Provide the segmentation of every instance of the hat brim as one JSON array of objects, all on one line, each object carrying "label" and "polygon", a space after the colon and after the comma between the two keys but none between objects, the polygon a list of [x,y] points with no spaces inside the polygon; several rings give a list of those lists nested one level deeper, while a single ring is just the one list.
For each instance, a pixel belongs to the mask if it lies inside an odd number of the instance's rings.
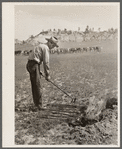
[{"label": "hat brim", "polygon": [[48,41],[51,39],[48,38],[44,38]]}]

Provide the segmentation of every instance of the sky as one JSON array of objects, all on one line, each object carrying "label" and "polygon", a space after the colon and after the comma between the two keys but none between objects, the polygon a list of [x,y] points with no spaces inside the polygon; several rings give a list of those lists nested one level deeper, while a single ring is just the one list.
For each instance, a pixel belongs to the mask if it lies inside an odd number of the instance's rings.
[{"label": "sky", "polygon": [[42,3],[20,3],[16,5],[14,5],[14,10],[15,30],[15,38],[20,40],[24,40],[28,39],[31,35],[36,35],[42,31],[42,30],[53,29],[62,29],[66,28],[68,30],[78,30],[79,26],[81,31],[85,31],[86,26],[89,25],[90,28],[94,28],[94,30],[98,30],[98,28],[101,28],[101,30],[108,30],[108,28],[118,28],[119,22],[119,3],[91,3],[93,2],[87,3],[80,2],[76,3],[49,3],[51,2],[44,3],[40,2]]}]

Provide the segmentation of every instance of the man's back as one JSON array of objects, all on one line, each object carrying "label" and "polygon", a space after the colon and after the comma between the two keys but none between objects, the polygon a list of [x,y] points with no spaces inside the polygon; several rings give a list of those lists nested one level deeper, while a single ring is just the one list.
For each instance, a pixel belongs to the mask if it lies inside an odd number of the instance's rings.
[{"label": "man's back", "polygon": [[34,48],[30,53],[28,59],[29,60],[34,60],[38,63],[41,64],[42,62],[47,63],[49,63],[49,49],[47,45],[43,44],[40,44]]}]

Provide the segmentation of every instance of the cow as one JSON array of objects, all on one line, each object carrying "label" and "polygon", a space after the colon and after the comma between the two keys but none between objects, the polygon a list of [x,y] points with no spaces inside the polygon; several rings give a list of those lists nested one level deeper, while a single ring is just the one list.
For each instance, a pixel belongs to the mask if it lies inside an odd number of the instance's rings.
[{"label": "cow", "polygon": [[82,48],[78,48],[76,49],[78,53],[82,51]]},{"label": "cow", "polygon": [[87,47],[87,52],[91,51],[90,50],[90,47]]},{"label": "cow", "polygon": [[70,48],[70,53],[72,53],[76,52],[76,48]]},{"label": "cow", "polygon": [[50,51],[50,54],[54,54],[55,52],[54,48],[53,50],[52,48]]},{"label": "cow", "polygon": [[60,54],[60,48],[57,48],[57,54]]},{"label": "cow", "polygon": [[87,47],[83,47],[83,52],[87,52]]},{"label": "cow", "polygon": [[27,50],[25,50],[24,53],[24,55],[29,55],[29,51]]},{"label": "cow", "polygon": [[90,50],[88,51],[92,52],[95,51],[95,47],[90,47]]},{"label": "cow", "polygon": [[16,51],[15,50],[15,55],[20,55],[22,51],[20,50]]},{"label": "cow", "polygon": [[67,48],[67,53],[70,53],[70,48]]},{"label": "cow", "polygon": [[64,49],[65,48],[60,48],[60,53],[63,53]]},{"label": "cow", "polygon": [[57,48],[54,48],[50,50],[50,54],[54,54],[57,53]]},{"label": "cow", "polygon": [[103,47],[97,46],[95,48],[96,53],[97,52],[101,52],[102,48]]},{"label": "cow", "polygon": [[63,53],[68,53],[68,48],[64,48],[63,51]]}]

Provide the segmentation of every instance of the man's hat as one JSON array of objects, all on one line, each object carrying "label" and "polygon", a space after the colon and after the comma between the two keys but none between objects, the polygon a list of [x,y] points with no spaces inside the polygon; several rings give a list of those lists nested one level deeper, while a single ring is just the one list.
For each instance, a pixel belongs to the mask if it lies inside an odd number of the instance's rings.
[{"label": "man's hat", "polygon": [[60,47],[56,44],[58,43],[58,39],[56,37],[52,37],[50,38],[45,38],[47,41],[52,42],[54,43],[56,47]]}]

